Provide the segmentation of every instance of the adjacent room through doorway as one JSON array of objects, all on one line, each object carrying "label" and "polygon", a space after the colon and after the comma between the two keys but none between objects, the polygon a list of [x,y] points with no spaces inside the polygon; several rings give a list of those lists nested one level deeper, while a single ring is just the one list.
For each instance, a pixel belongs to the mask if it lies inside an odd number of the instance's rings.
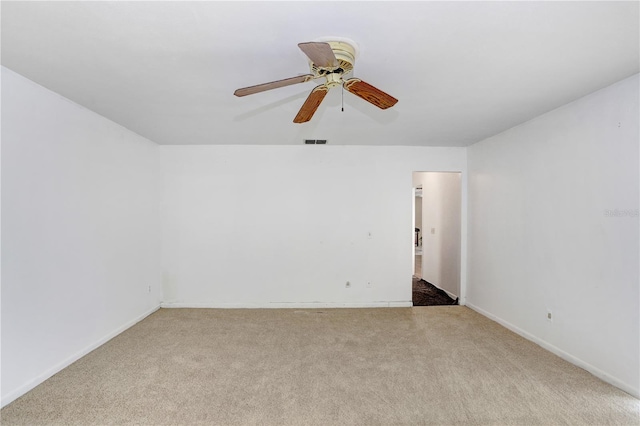
[{"label": "adjacent room through doorway", "polygon": [[413,246],[414,266],[412,284],[414,306],[446,305],[457,304],[460,293],[461,247],[461,172],[413,172],[414,201],[414,231]]}]

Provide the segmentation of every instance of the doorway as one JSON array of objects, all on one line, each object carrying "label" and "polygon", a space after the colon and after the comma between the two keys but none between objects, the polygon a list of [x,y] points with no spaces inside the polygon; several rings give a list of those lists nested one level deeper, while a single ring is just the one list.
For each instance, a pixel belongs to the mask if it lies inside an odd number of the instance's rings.
[{"label": "doorway", "polygon": [[413,172],[414,201],[414,229],[413,248],[414,266],[412,283],[413,289],[413,306],[457,304],[460,293],[461,271],[461,225],[462,197],[461,172]]},{"label": "doorway", "polygon": [[414,261],[414,268],[413,277],[422,278],[422,185],[420,184],[414,188]]}]

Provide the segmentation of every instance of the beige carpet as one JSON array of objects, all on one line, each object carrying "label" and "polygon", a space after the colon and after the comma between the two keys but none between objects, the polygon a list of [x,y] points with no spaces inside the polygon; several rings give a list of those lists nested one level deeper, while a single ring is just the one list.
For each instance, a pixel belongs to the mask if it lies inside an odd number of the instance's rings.
[{"label": "beige carpet", "polygon": [[3,425],[77,424],[204,425],[417,425],[422,424],[445,425],[560,425],[564,424],[619,425],[638,425],[640,421],[639,401],[463,306],[383,309],[262,310],[161,309],[1,410]]}]

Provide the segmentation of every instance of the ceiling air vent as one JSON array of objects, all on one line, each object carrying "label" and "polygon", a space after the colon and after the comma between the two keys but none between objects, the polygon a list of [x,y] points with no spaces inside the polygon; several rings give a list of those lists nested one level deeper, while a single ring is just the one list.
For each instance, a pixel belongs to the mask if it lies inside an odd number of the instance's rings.
[{"label": "ceiling air vent", "polygon": [[309,139],[305,139],[304,142],[306,144],[326,144],[327,142],[327,140],[322,140],[318,139],[318,140]]}]

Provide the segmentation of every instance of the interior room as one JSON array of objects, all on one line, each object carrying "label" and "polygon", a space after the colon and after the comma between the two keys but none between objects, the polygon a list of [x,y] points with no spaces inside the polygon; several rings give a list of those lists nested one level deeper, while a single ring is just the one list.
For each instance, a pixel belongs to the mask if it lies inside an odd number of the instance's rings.
[{"label": "interior room", "polygon": [[[633,424],[640,414],[640,45],[639,2],[8,2],[1,4],[1,399],[3,424]],[[442,229],[422,221],[416,234],[415,191],[420,186],[425,203],[430,179],[417,182],[413,172],[452,177],[460,195],[445,202],[457,215],[458,228],[447,230],[446,268],[436,269],[421,258],[420,275],[433,277],[457,302],[456,306],[412,307],[412,277],[416,272],[416,239],[434,244]]]}]

